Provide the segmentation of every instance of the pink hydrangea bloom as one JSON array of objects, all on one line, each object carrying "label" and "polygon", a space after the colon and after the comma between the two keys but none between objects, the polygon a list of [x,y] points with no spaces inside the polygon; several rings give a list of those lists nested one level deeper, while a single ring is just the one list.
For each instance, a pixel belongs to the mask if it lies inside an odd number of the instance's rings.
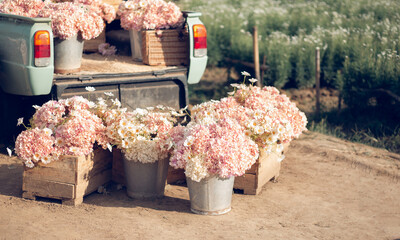
[{"label": "pink hydrangea bloom", "polygon": [[43,2],[42,0],[3,0],[0,4],[0,12],[3,13],[11,14],[29,17],[36,17],[39,11],[49,2],[48,0]]},{"label": "pink hydrangea bloom", "polygon": [[255,163],[258,158],[258,147],[255,142],[245,136],[243,127],[235,120],[228,118],[224,118],[220,120],[206,124],[191,121],[186,127],[177,126],[171,133],[171,139],[174,145],[170,161],[170,165],[176,168],[184,168],[186,176],[195,181],[199,181],[204,178],[213,175],[223,178],[227,178],[231,176],[240,176]]},{"label": "pink hydrangea bloom", "polygon": [[36,106],[37,110],[31,120],[32,128],[22,132],[17,138],[16,147],[16,154],[23,160],[27,166],[33,167],[39,160],[45,163],[57,160],[59,155],[87,155],[92,152],[95,143],[101,145],[104,149],[109,148],[109,139],[106,134],[106,127],[100,117],[96,115],[94,110],[95,104],[80,96],[76,96],[71,98],[57,101],[49,101],[40,107]]},{"label": "pink hydrangea bloom", "polygon": [[171,2],[166,2],[163,0],[130,0],[126,1],[123,1],[120,5],[117,13],[120,17],[121,23],[121,27],[128,30],[133,29],[138,31],[146,29],[162,29],[177,28],[182,26],[184,22],[183,15],[178,6]]},{"label": "pink hydrangea bloom", "polygon": [[18,135],[15,145],[15,152],[19,157],[28,167],[32,167],[40,161],[47,163],[59,157],[59,153],[54,147],[55,143],[55,139],[52,135],[50,129],[44,129],[34,128],[24,131]]}]

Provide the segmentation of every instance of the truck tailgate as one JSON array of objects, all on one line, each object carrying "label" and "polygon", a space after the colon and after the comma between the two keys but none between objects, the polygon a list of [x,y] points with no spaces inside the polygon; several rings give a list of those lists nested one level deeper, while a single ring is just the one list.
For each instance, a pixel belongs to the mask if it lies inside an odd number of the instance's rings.
[{"label": "truck tailgate", "polygon": [[[105,97],[104,92],[110,92],[121,101],[122,105],[132,110],[138,107],[145,107],[154,106],[160,104],[178,109],[188,105],[187,84],[187,68],[183,66],[151,66],[145,65],[140,62],[134,62],[130,56],[110,56],[106,57],[99,54],[84,54],[82,61],[81,71],[73,74],[54,74],[54,86],[52,90],[52,95],[53,99],[67,98],[76,95],[80,95],[88,98],[94,100],[99,97]],[[87,92],[84,88],[88,86],[96,87],[94,92]]]}]

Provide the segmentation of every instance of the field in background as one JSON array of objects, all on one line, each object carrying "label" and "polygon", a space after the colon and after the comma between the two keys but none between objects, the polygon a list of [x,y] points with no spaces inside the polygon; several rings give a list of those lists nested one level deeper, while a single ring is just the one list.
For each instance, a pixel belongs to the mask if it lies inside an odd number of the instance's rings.
[{"label": "field in background", "polygon": [[[295,89],[307,91],[315,86],[315,47],[321,48],[321,86],[336,92],[337,100],[343,99],[340,111],[336,107],[323,107],[321,116],[317,117],[310,112],[308,116],[310,120],[309,128],[318,131],[388,149],[400,153],[400,42],[400,2],[388,0],[315,0],[307,1],[303,0],[293,1],[288,0],[274,1],[251,0],[247,1],[231,0],[217,0],[213,1],[197,0],[174,1],[184,10],[200,11],[208,32],[208,49],[210,74],[216,71],[215,77],[207,76],[201,84],[191,87],[192,103],[223,97],[229,89],[229,84],[241,80],[240,71],[246,71],[254,75],[253,69],[232,62],[232,59],[247,62],[253,62],[252,30],[254,25],[258,27],[260,55],[261,65],[264,60],[268,68],[264,73],[263,81],[264,85],[272,85],[289,92]],[[218,73],[220,67],[230,72],[222,77]]]}]

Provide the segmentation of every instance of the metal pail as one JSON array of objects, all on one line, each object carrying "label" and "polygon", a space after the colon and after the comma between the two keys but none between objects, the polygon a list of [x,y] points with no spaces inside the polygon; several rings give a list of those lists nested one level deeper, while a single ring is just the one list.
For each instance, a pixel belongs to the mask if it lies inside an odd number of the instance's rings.
[{"label": "metal pail", "polygon": [[168,172],[169,160],[168,158],[151,163],[143,163],[131,160],[127,160],[123,153],[123,158],[125,177],[126,181],[127,195],[133,198],[150,198],[163,197],[165,188],[166,180]]},{"label": "metal pail", "polygon": [[84,41],[80,35],[81,34],[77,34],[69,39],[64,39],[54,38],[54,69],[55,73],[68,73],[79,72],[80,70],[82,58],[83,48]]},{"label": "metal pail", "polygon": [[187,183],[190,197],[191,207],[191,211],[197,214],[208,215],[219,215],[227,213],[231,210],[231,204],[233,189],[234,177],[226,178],[220,178],[216,176],[212,176],[203,179],[199,182],[194,181],[187,177]]}]

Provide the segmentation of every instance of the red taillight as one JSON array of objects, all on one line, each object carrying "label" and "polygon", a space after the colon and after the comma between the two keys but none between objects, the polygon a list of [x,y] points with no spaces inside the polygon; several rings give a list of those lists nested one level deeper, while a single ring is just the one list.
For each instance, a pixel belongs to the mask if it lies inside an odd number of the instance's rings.
[{"label": "red taillight", "polygon": [[50,63],[50,57],[51,53],[50,48],[50,35],[48,31],[37,31],[34,36],[34,50],[35,66],[43,67],[44,66],[48,66]]},{"label": "red taillight", "polygon": [[202,57],[207,55],[207,34],[205,26],[201,24],[195,24],[197,25],[193,25],[194,41],[194,56],[197,57]]}]

